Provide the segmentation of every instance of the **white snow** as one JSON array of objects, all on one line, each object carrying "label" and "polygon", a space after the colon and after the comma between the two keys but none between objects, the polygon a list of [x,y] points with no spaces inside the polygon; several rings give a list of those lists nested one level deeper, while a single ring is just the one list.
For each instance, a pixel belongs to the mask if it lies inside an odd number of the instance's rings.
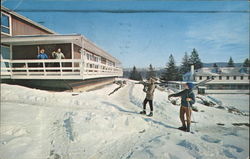
[{"label": "white snow", "polygon": [[[0,158],[3,159],[112,159],[145,159],[149,158],[170,159],[190,159],[194,158],[199,159],[224,159],[228,158],[245,159],[249,157],[249,127],[245,126],[233,126],[232,123],[249,123],[249,116],[238,115],[230,113],[226,110],[205,106],[199,103],[194,104],[198,107],[199,112],[193,112],[193,116],[192,120],[198,123],[192,124],[192,130],[195,134],[180,131],[175,129],[181,125],[179,118],[179,106],[172,105],[167,99],[168,93],[157,90],[155,91],[154,108],[154,116],[151,118],[137,114],[142,109],[142,105],[145,95],[141,86],[128,81],[126,85],[110,96],[107,95],[119,86],[114,84],[95,91],[78,93],[68,92],[50,92],[13,85],[1,84],[1,101]],[[235,97],[241,100],[240,109],[249,112],[249,108],[246,104],[248,101],[247,97]],[[231,102],[232,96],[223,96],[223,98],[216,95],[223,103]],[[222,123],[226,125],[222,126],[215,123]],[[236,106],[237,102],[232,105]]]},{"label": "white snow", "polygon": [[222,104],[223,105],[229,107],[234,107],[242,111],[243,112],[250,114],[249,113],[249,95],[245,94],[211,94],[210,96],[215,98],[221,101],[223,101]]}]

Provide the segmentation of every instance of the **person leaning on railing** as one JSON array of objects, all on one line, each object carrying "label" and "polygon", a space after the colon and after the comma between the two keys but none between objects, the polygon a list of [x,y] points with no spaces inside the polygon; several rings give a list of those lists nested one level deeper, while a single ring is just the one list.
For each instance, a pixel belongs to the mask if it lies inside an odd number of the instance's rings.
[{"label": "person leaning on railing", "polygon": [[[48,55],[46,54],[44,49],[40,49],[38,56],[37,54],[37,59],[48,59]],[[43,67],[43,63],[38,63],[38,67]]]}]

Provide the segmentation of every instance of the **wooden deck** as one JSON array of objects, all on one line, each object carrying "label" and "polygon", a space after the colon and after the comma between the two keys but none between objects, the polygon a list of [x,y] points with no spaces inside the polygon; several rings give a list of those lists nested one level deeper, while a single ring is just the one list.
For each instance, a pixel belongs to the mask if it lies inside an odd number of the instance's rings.
[{"label": "wooden deck", "polygon": [[[74,59],[64,59],[58,60],[54,59],[38,60],[37,59],[31,60],[4,60],[4,59],[0,61],[6,63],[11,67],[1,67],[1,78],[4,79],[67,79],[76,80],[76,79],[80,80],[96,78],[109,77],[115,77],[122,76],[122,68],[117,67],[109,66],[96,62],[88,60]],[[54,67],[54,63],[59,63],[59,67]]]}]

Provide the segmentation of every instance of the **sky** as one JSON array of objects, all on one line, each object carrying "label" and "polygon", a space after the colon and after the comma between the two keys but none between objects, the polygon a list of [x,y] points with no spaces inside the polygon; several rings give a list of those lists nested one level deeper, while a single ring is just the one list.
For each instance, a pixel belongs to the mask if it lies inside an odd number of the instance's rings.
[{"label": "sky", "polygon": [[249,57],[249,2],[246,0],[233,1],[227,0],[196,1],[198,0],[185,1],[181,0],[176,1],[164,0],[146,1],[123,0],[125,1],[111,0],[94,1],[86,0],[5,0],[1,2],[3,6],[16,11],[20,14],[32,20],[40,23],[50,29],[60,34],[82,34],[122,62],[123,67],[148,67],[150,63],[155,67],[165,67],[168,61],[170,54],[173,54],[176,64],[180,65],[185,52],[191,54],[193,47],[197,50],[202,62],[206,63],[223,62],[227,62],[231,56],[235,62],[242,62]]}]

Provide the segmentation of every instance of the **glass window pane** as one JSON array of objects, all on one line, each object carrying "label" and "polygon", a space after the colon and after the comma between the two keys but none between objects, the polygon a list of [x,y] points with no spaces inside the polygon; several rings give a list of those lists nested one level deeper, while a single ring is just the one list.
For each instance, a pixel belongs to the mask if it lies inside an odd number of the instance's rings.
[{"label": "glass window pane", "polygon": [[[10,59],[10,48],[8,47],[1,46],[1,59]],[[7,62],[1,62],[1,66],[2,68],[9,67],[9,63]]]},{"label": "glass window pane", "polygon": [[1,45],[1,54],[3,59],[10,59],[10,49],[11,48],[7,47]]},{"label": "glass window pane", "polygon": [[9,28],[3,27],[2,25],[1,30],[1,32],[5,33],[10,34],[10,32]]},{"label": "glass window pane", "polygon": [[1,14],[1,25],[8,27],[9,27],[9,17],[3,14]]}]

